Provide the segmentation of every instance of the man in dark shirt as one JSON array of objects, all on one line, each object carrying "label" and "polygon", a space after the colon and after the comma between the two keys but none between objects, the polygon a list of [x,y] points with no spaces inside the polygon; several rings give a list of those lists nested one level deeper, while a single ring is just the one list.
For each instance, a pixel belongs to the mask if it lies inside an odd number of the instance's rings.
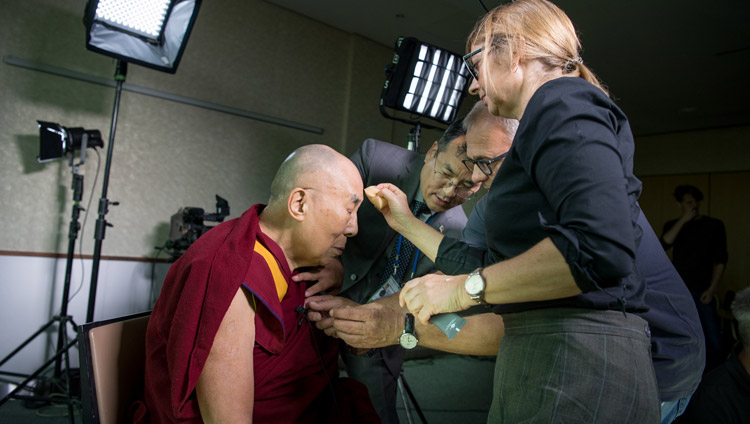
[{"label": "man in dark shirt", "polygon": [[720,280],[723,274],[728,257],[726,245],[726,232],[721,220],[699,214],[699,208],[703,195],[699,189],[690,185],[682,185],[675,188],[674,196],[682,212],[681,218],[669,221],[665,224],[661,241],[666,250],[673,246],[673,262],[692,295],[698,311],[706,340],[706,372],[720,363],[724,358],[721,346],[719,319],[713,301]]},{"label": "man in dark shirt", "polygon": [[731,308],[733,314],[738,323],[740,344],[733,350],[727,361],[706,376],[692,399],[681,423],[750,423],[750,288],[746,288],[737,294]]}]

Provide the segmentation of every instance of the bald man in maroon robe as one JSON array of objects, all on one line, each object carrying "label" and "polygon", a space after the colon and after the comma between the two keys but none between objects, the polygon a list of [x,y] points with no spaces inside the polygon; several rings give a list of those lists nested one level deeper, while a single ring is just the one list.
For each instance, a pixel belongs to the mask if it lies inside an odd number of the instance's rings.
[{"label": "bald man in maroon robe", "polygon": [[358,171],[348,159],[327,146],[309,145],[297,149],[282,164],[273,180],[268,205],[255,204],[240,217],[216,226],[196,241],[170,269],[149,322],[146,344],[145,401],[138,404],[135,420],[156,423],[230,422],[255,423],[379,422],[364,386],[351,379],[338,377],[338,343],[326,336],[307,321],[303,305],[308,284],[293,282],[291,278],[300,268],[322,266],[341,254],[348,238],[357,233],[356,213],[362,201],[363,186]]}]

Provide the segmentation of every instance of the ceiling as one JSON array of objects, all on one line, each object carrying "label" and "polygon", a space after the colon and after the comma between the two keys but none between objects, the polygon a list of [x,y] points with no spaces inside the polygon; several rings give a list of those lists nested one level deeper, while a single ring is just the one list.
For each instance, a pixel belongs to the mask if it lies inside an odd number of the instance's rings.
[{"label": "ceiling", "polygon": [[[607,85],[613,98],[629,117],[634,134],[641,136],[750,124],[750,0],[715,0],[711,2],[690,0],[554,0],[568,14],[576,27],[583,44],[582,59]],[[391,47],[398,36],[410,36],[463,55],[465,40],[475,22],[484,12],[480,0],[266,0],[272,3],[345,31],[357,34]],[[489,9],[503,0],[482,0]]]}]

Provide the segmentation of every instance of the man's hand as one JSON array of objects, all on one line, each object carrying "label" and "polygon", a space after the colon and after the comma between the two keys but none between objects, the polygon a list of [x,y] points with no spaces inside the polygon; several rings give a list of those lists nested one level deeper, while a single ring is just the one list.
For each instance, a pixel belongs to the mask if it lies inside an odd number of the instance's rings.
[{"label": "man's hand", "polygon": [[305,306],[308,310],[307,316],[309,320],[315,322],[317,328],[324,331],[328,336],[337,337],[336,330],[333,325],[334,321],[329,314],[332,309],[359,306],[356,302],[339,296],[323,295],[308,297],[305,301]]},{"label": "man's hand", "polygon": [[695,208],[685,208],[682,215],[679,220],[683,223],[686,223],[690,221],[698,215],[697,207],[693,207]]},{"label": "man's hand", "polygon": [[378,303],[372,303],[355,307],[336,308],[330,311],[337,337],[342,339],[350,346],[356,348],[371,348],[382,347],[397,344],[398,340],[404,329],[405,319],[404,313]]},{"label": "man's hand", "polygon": [[465,290],[464,285],[467,275],[451,276],[429,274],[422,277],[411,280],[402,288],[399,297],[399,304],[408,308],[422,324],[427,325],[431,316],[441,313],[465,310],[476,303],[469,297]]},{"label": "man's hand", "polygon": [[341,289],[343,281],[343,265],[339,259],[333,259],[323,267],[318,267],[312,270],[306,272],[302,272],[292,277],[293,281],[297,282],[304,281],[314,281],[317,282],[305,290],[305,296],[309,297],[325,291],[329,294],[337,294]]},{"label": "man's hand", "polygon": [[713,301],[714,297],[714,290],[710,288],[708,290],[704,291],[701,295],[700,299],[701,303],[705,304],[709,304]]}]

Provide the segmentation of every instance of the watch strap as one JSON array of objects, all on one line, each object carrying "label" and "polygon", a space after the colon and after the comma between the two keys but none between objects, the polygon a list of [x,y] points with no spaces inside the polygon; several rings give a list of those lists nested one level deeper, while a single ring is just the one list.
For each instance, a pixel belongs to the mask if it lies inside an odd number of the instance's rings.
[{"label": "watch strap", "polygon": [[406,313],[405,318],[405,324],[404,333],[407,333],[414,334],[415,320],[414,315],[410,313]]}]

